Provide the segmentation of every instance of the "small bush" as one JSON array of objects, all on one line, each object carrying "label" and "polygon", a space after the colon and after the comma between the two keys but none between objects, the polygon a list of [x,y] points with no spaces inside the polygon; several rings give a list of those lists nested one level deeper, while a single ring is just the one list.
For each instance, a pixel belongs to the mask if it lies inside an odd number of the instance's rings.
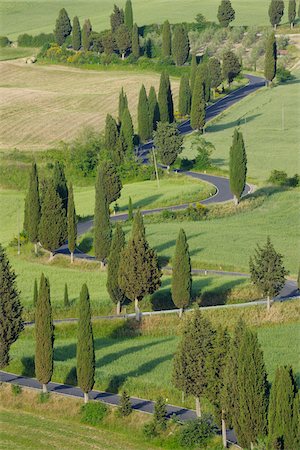
[{"label": "small bush", "polygon": [[181,446],[191,448],[200,446],[206,448],[210,440],[215,434],[217,429],[213,421],[211,416],[207,415],[200,419],[192,420],[186,423],[179,432],[179,442]]},{"label": "small bush", "polygon": [[107,406],[105,404],[98,402],[89,402],[89,403],[82,405],[80,410],[81,418],[81,422],[95,426],[97,425],[107,416],[108,410]]},{"label": "small bush", "polygon": [[280,83],[283,83],[293,79],[293,76],[289,70],[283,67],[278,67],[276,74],[277,81]]},{"label": "small bush", "polygon": [[130,399],[130,397],[125,390],[122,393],[119,407],[117,411],[117,415],[120,417],[125,417],[129,416],[132,412],[132,407]]},{"label": "small bush", "polygon": [[154,421],[151,421],[151,422],[144,425],[143,432],[146,438],[148,439],[152,439],[158,436],[158,433],[156,425]]},{"label": "small bush", "polygon": [[50,397],[50,393],[48,391],[47,393],[41,392],[38,397],[38,402],[42,404],[47,403],[49,401]]},{"label": "small bush", "polygon": [[162,396],[160,396],[155,403],[154,412],[154,423],[156,427],[157,430],[165,430],[167,425],[167,421],[166,414],[167,414],[166,407],[166,403]]},{"label": "small bush", "polygon": [[6,47],[10,45],[11,43],[9,39],[5,36],[0,36],[0,47]]},{"label": "small bush", "polygon": [[18,385],[12,384],[11,387],[12,394],[16,396],[21,394],[22,392],[22,387]]},{"label": "small bush", "polygon": [[279,186],[294,187],[300,186],[299,185],[299,176],[300,175],[296,174],[294,176],[289,178],[286,172],[278,170],[276,170],[276,169],[272,171],[270,176],[268,180],[271,184]]}]

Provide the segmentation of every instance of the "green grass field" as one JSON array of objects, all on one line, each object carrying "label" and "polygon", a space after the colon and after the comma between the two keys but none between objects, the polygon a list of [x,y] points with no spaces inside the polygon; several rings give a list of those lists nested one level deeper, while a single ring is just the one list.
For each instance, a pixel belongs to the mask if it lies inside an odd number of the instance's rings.
[{"label": "green grass field", "polygon": [[[268,179],[273,169],[284,170],[291,176],[300,171],[299,145],[296,143],[300,141],[299,120],[300,93],[297,87],[300,82],[300,73],[298,70],[295,80],[271,89],[263,88],[256,93],[242,100],[222,114],[207,127],[206,139],[214,144],[216,149],[212,156],[214,165],[223,169],[228,169],[229,153],[234,128],[238,125],[243,133],[246,147],[248,163],[248,175],[259,182],[263,182]],[[182,156],[193,158],[190,147],[193,136],[191,135],[185,138],[185,149]]]},{"label": "green grass field", "polygon": [[[64,6],[68,12],[70,17],[77,15],[82,22],[88,16],[91,20],[94,30],[101,30],[109,27],[109,17],[112,11],[114,0],[103,0],[100,7],[96,1],[69,0],[52,2],[48,0],[41,0],[25,2],[23,0],[13,1],[3,0],[1,4],[1,33],[13,39],[22,33],[36,34],[42,32],[52,32],[59,10]],[[216,21],[217,11],[219,4],[219,0],[212,0],[208,2],[200,2],[196,0],[185,0],[184,3],[178,0],[154,0],[148,3],[141,0],[133,0],[134,20],[140,25],[154,23],[161,23],[167,19],[172,23],[187,21],[192,21],[198,13],[202,13],[207,20]],[[236,18],[233,25],[269,25],[268,10],[269,0],[233,0],[232,5],[236,12]],[[117,5],[124,6],[125,0],[120,0]],[[283,22],[287,21],[285,16]]]},{"label": "green grass field", "polygon": [[6,60],[10,60],[15,59],[28,57],[36,55],[38,51],[38,49],[32,48],[23,48],[1,47],[0,50],[0,61]]}]

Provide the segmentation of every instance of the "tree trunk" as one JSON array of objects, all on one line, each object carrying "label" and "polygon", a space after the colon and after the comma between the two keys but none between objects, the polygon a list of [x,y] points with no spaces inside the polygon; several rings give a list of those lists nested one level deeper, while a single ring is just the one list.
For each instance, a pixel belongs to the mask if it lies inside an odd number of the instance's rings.
[{"label": "tree trunk", "polygon": [[184,403],[185,399],[185,395],[184,391],[182,391],[181,396],[182,403]]},{"label": "tree trunk", "polygon": [[277,24],[274,25],[274,30],[278,29],[277,28]]},{"label": "tree trunk", "polygon": [[136,320],[139,321],[140,321],[140,311],[139,307],[138,300],[139,299],[135,298],[135,308]]},{"label": "tree trunk", "polygon": [[34,243],[34,247],[35,255],[39,254],[38,253],[37,243]]},{"label": "tree trunk", "polygon": [[254,445],[253,442],[250,442],[250,449],[253,450],[254,449]]},{"label": "tree trunk", "polygon": [[54,255],[52,251],[50,251],[49,260],[51,261],[54,257]]},{"label": "tree trunk", "polygon": [[168,174],[170,170],[170,167],[171,166],[167,165],[167,170],[166,168],[167,172]]},{"label": "tree trunk", "polygon": [[122,53],[122,61],[124,61],[125,57],[125,53]]},{"label": "tree trunk", "polygon": [[105,269],[104,268],[104,262],[102,259],[100,262],[101,266],[101,270]]},{"label": "tree trunk", "polygon": [[179,318],[182,318],[183,312],[183,308],[180,308],[179,311]]},{"label": "tree trunk", "polygon": [[198,397],[195,398],[196,404],[196,413],[197,417],[201,418],[201,411],[200,398]]},{"label": "tree trunk", "polygon": [[71,264],[73,264],[74,260],[74,254],[75,253],[71,252]]},{"label": "tree trunk", "polygon": [[47,388],[47,384],[43,383],[42,386],[42,391],[44,394],[48,392]]},{"label": "tree trunk", "polygon": [[269,294],[267,297],[267,310],[270,311],[271,306],[271,302]]},{"label": "tree trunk", "polygon": [[239,200],[237,196],[235,194],[234,196],[234,202],[235,206],[238,206],[239,202]]},{"label": "tree trunk", "polygon": [[119,301],[117,302],[116,313],[118,315],[120,315],[121,309],[121,302]]},{"label": "tree trunk", "polygon": [[223,447],[226,448],[227,448],[227,438],[226,427],[226,423],[224,417],[224,410],[222,410],[222,420],[221,418],[222,424],[222,439]]},{"label": "tree trunk", "polygon": [[89,397],[88,393],[85,393],[84,391],[84,403],[88,403],[89,399]]}]

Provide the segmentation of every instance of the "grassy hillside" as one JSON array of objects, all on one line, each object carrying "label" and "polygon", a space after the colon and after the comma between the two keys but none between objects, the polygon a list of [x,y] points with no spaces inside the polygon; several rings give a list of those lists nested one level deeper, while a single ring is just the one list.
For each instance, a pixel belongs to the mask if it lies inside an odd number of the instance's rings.
[{"label": "grassy hillside", "polygon": [[[58,12],[62,7],[66,8],[71,18],[77,14],[81,21],[89,17],[95,30],[101,30],[109,27],[109,17],[113,8],[114,0],[102,0],[100,8],[98,3],[92,0],[85,1],[79,0],[58,0],[54,2],[47,0],[41,0],[25,2],[4,0],[1,5],[2,25],[2,34],[14,39],[22,33],[36,34],[40,32],[52,32]],[[136,22],[140,25],[152,23],[161,23],[167,19],[171,22],[192,21],[198,13],[202,13],[208,20],[215,21],[220,0],[211,0],[207,2],[195,0],[187,0],[183,2],[178,0],[155,0],[148,2],[141,0],[133,0],[134,16]],[[236,18],[233,25],[269,25],[268,12],[269,0],[233,0],[232,4],[236,12]],[[119,0],[117,5],[124,6],[125,0]]]},{"label": "grassy hillside", "polygon": [[36,55],[38,51],[38,49],[32,48],[23,48],[5,47],[1,47],[0,50],[0,61],[5,60],[9,60],[28,57]]}]

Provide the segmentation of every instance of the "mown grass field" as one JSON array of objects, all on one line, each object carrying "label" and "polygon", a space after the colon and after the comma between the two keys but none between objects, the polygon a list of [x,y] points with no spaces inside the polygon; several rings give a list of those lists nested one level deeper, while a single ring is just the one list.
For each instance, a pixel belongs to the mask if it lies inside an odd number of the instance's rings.
[{"label": "mown grass field", "polygon": [[[52,32],[58,12],[62,7],[66,8],[71,18],[77,14],[82,22],[88,16],[91,20],[94,31],[109,28],[109,18],[113,8],[114,0],[103,0],[100,8],[97,2],[89,0],[85,2],[81,0],[69,0],[52,2],[48,0],[39,0],[26,2],[22,1],[12,1],[5,0],[1,2],[2,34],[14,39],[22,33],[36,34],[42,32]],[[178,0],[154,0],[148,3],[141,0],[133,0],[134,20],[140,25],[154,23],[161,23],[167,19],[172,23],[187,21],[192,21],[198,13],[202,13],[207,20],[216,21],[217,11],[219,4],[219,0],[212,0],[208,2],[199,2],[195,0],[185,0],[184,3]],[[237,0],[233,0],[232,4],[236,12],[236,18],[233,25],[269,25],[268,10],[269,0]],[[117,5],[124,6],[125,0],[120,0]],[[285,15],[283,22],[287,20]]]},{"label": "mown grass field", "polygon": [[[262,88],[256,93],[242,100],[223,113],[206,128],[206,139],[215,145],[216,151],[212,154],[213,164],[222,169],[228,170],[229,156],[229,151],[232,141],[233,129],[239,126],[243,134],[246,146],[248,165],[248,175],[259,182],[265,182],[273,169],[284,170],[291,176],[300,171],[299,147],[298,143],[300,139],[299,120],[300,95],[298,87],[300,82],[300,71],[295,73],[295,80],[285,84],[279,85],[272,89]],[[185,138],[185,149],[181,156],[190,158],[194,158],[190,146],[194,136],[190,135]]]},{"label": "mown grass field", "polygon": [[[112,71],[92,71],[59,66],[26,65],[23,61],[1,61],[0,66],[0,87],[2,119],[0,129],[0,148],[10,150],[14,148],[25,149],[32,151],[55,147],[61,140],[69,141],[76,137],[82,127],[91,126],[97,131],[103,131],[107,113],[117,116],[119,91],[123,87],[127,94],[130,110],[135,122],[137,114],[137,106],[139,91],[143,83],[148,91],[151,85],[159,86],[159,74],[147,73]],[[172,80],[172,85],[175,103],[179,87],[179,80]]]},{"label": "mown grass field", "polygon": [[38,49],[32,48],[23,48],[5,47],[1,47],[0,50],[0,61],[7,60],[29,57],[35,55],[38,51]]}]

